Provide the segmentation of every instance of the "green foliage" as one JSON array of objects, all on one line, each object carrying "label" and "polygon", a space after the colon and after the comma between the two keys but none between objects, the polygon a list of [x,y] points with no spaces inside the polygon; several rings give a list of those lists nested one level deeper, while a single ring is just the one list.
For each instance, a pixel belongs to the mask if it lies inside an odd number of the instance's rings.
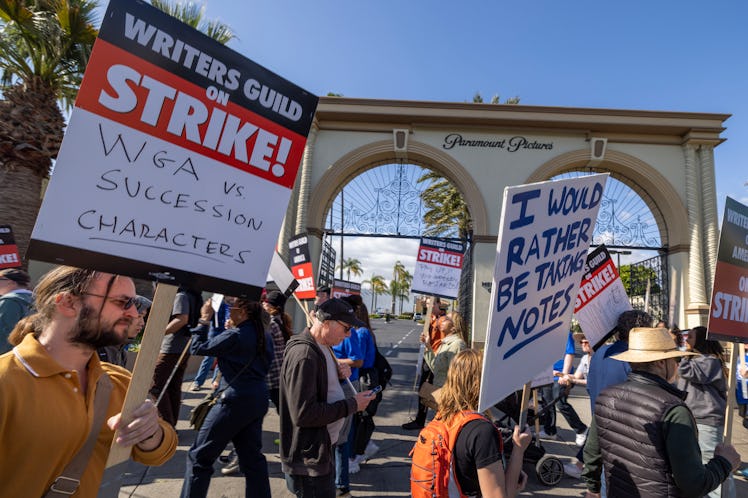
[{"label": "green foliage", "polygon": [[217,41],[222,44],[225,44],[236,37],[229,26],[217,20],[213,20],[205,19],[205,5],[201,5],[191,1],[151,0],[151,4],[155,7],[187,24]]},{"label": "green foliage", "polygon": [[352,258],[348,258],[343,261],[337,268],[347,272],[347,280],[350,281],[351,274],[352,272],[354,276],[358,276],[362,275],[363,271],[361,263],[358,259]]},{"label": "green foliage", "polygon": [[626,264],[621,266],[619,271],[621,279],[628,296],[642,296],[646,295],[647,283],[649,280],[650,290],[650,294],[660,294],[661,288],[656,271],[648,267],[640,265],[630,265]]},{"label": "green foliage", "polygon": [[432,181],[431,185],[422,192],[421,199],[426,210],[424,216],[425,229],[423,235],[433,236],[466,238],[471,229],[472,221],[467,206],[461,193],[450,181],[432,170],[419,177],[418,182]]},{"label": "green foliage", "polygon": [[70,109],[74,102],[97,32],[94,26],[96,2],[87,0],[28,1],[20,0],[0,0],[0,88],[4,89],[18,84],[38,91],[42,89],[50,92]]}]

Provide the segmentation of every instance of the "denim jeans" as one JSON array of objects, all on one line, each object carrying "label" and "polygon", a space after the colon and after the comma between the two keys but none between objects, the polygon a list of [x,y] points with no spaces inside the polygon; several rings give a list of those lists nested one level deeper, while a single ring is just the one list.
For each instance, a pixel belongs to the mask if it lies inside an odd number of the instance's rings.
[{"label": "denim jeans", "polygon": [[334,481],[334,474],[332,473],[322,476],[309,476],[285,474],[286,483],[288,490],[298,498],[335,498],[336,492]]},{"label": "denim jeans", "polygon": [[[714,426],[697,423],[699,445],[702,453],[702,462],[705,464],[709,462],[714,455],[714,450],[717,444],[723,441],[722,428]],[[711,498],[721,498],[722,494],[722,489],[724,486],[725,497],[734,498],[736,495],[735,483],[731,474],[721,485],[706,495]]]},{"label": "denim jeans", "polygon": [[[583,423],[571,404],[569,404],[567,396],[563,396],[559,398],[556,404],[559,410],[564,417],[571,428],[578,434],[584,433],[587,429],[587,425]],[[547,403],[551,402],[561,394],[563,388],[556,380],[554,383],[541,387],[541,394],[543,401],[543,407]],[[547,434],[552,435],[557,433],[555,406],[548,409],[541,417],[541,421]]]},{"label": "denim jeans", "polygon": [[267,463],[262,451],[262,426],[263,418],[268,408],[267,392],[263,385],[256,395],[236,397],[220,400],[209,412],[204,423],[187,455],[187,463],[181,498],[206,497],[216,460],[229,442],[233,442],[239,462],[239,467],[245,477],[245,497],[271,498]]}]

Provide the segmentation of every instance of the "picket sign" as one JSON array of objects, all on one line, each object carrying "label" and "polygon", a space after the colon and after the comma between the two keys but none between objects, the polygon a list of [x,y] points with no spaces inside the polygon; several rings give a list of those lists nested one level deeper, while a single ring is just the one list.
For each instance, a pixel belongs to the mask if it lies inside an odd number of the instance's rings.
[{"label": "picket sign", "polygon": [[[422,342],[419,351],[419,355],[418,355],[415,379],[413,389],[417,392],[420,383],[425,352],[425,346]],[[433,307],[434,296],[430,296],[427,300],[428,304],[427,309],[427,313],[424,318],[424,325],[422,330],[422,334],[426,334],[426,337],[429,337],[429,329]]]},{"label": "picket sign", "polygon": [[[122,409],[122,425],[132,422],[132,412],[143,403],[152,384],[156,363],[165,331],[171,317],[174,301],[178,288],[172,285],[159,283],[156,288],[153,302],[146,327],[142,337],[140,352],[138,353]],[[117,433],[116,432],[110,450],[98,497],[103,498],[118,497],[122,476],[130,457],[132,447],[116,444]]]}]

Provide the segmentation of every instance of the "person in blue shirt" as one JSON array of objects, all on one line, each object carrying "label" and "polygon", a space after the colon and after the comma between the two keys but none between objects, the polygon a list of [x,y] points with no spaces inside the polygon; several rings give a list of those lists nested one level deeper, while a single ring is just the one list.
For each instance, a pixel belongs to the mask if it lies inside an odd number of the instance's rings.
[{"label": "person in blue shirt", "polygon": [[[358,334],[354,332],[355,328],[352,327],[350,335],[337,345],[332,347],[333,352],[339,363],[349,366],[351,370],[350,381],[357,391],[359,387],[359,370],[363,365],[364,358],[359,343]],[[349,469],[349,461],[351,445],[351,435],[353,432],[351,424],[347,424],[349,428],[345,435],[347,439],[339,441],[335,448],[335,468],[336,474],[335,483],[339,497],[350,496]]]},{"label": "person in blue shirt", "polygon": [[[572,405],[568,403],[568,396],[567,384],[562,385],[559,381],[560,377],[573,373],[573,360],[575,352],[575,345],[572,333],[569,330],[564,356],[553,365],[554,383],[541,387],[541,393],[544,403],[549,403],[558,398],[557,404],[559,410],[576,434],[576,446],[583,446],[586,438],[587,425],[582,422]],[[556,416],[555,406],[551,406],[540,416],[544,426],[540,436],[552,439],[557,439]]]},{"label": "person in blue shirt", "polygon": [[629,363],[616,360],[610,357],[628,351],[628,338],[629,332],[632,328],[652,326],[653,318],[648,313],[638,310],[628,310],[619,315],[616,326],[610,335],[617,334],[617,341],[611,344],[603,345],[597,349],[591,359],[587,382],[587,387],[593,414],[596,399],[599,393],[606,387],[626,381],[631,370]]},{"label": "person in blue shirt", "polygon": [[[229,307],[222,298],[221,303],[211,322],[210,328],[208,334],[208,339],[211,340],[225,330],[225,323],[229,314]],[[196,392],[200,391],[211,369],[216,362],[214,357],[210,356],[205,356],[202,360],[191,387],[191,392]],[[219,369],[215,368],[213,372],[212,383],[216,380]]]}]

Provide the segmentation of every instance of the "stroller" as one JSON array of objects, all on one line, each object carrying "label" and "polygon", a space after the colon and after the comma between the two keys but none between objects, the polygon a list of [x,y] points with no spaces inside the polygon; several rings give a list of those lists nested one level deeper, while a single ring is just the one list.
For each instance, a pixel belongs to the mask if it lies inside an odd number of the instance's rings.
[{"label": "stroller", "polygon": [[[547,455],[545,449],[539,439],[533,434],[531,442],[523,456],[523,463],[533,465],[535,469],[535,475],[541,484],[551,487],[557,485],[565,475],[562,460],[552,455]],[[517,391],[495,405],[498,410],[505,414],[502,418],[494,422],[501,432],[504,444],[504,453],[506,457],[510,457],[513,446],[512,436],[513,432],[513,426],[519,424],[521,405],[522,391]],[[528,409],[527,420],[528,425],[533,424],[535,419],[539,417],[560,399],[560,397],[555,399],[536,413],[532,409]]]}]

